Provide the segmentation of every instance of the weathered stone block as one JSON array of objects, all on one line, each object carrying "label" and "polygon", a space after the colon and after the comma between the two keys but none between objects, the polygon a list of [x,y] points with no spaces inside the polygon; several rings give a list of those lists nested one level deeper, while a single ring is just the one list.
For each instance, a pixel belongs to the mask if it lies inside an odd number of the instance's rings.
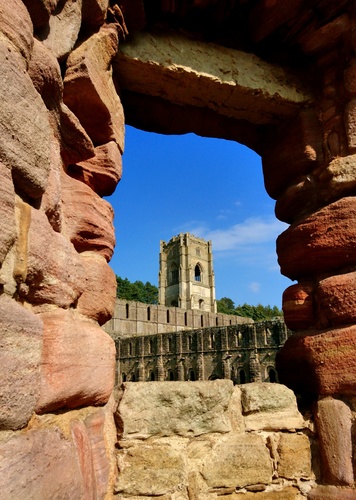
[{"label": "weathered stone block", "polygon": [[275,207],[275,213],[277,218],[282,221],[291,224],[306,217],[320,208],[320,200],[318,191],[315,187],[315,183],[311,175],[306,175],[299,178],[294,183],[290,184],[286,190],[278,197]]},{"label": "weathered stone block", "polygon": [[307,499],[310,500],[355,500],[356,496],[356,489],[346,488],[340,488],[333,486],[318,485],[308,493]]},{"label": "weathered stone block", "polygon": [[63,173],[62,178],[62,212],[64,220],[63,223],[63,232],[70,240],[78,252],[93,251],[103,256],[108,262],[112,256],[115,243],[115,239],[113,223],[113,208],[107,201],[102,199],[90,188],[83,183],[74,179]]},{"label": "weathered stone block", "polygon": [[301,283],[288,287],[283,294],[283,307],[284,319],[289,329],[296,330],[306,329],[314,325],[315,320],[314,313],[313,295],[314,287],[312,283]]},{"label": "weathered stone block", "polygon": [[86,405],[101,405],[107,402],[113,389],[115,364],[115,349],[114,342],[102,329],[91,322],[76,317],[73,312],[60,309],[52,312],[44,313],[39,315],[44,324],[43,353],[42,357],[40,397],[35,410],[40,413],[52,411],[61,408],[74,408]]},{"label": "weathered stone block", "polygon": [[82,265],[85,271],[81,276],[83,291],[78,300],[77,307],[78,312],[96,321],[101,325],[107,322],[113,314],[115,305],[117,284],[115,273],[107,263],[105,258],[92,252],[86,252],[80,255]]},{"label": "weathered stone block", "polygon": [[354,481],[352,461],[352,439],[351,435],[352,419],[352,414],[350,408],[342,401],[329,398],[318,400],[315,415],[318,431],[322,462],[322,472],[324,481],[328,484],[352,486]]},{"label": "weathered stone block", "polygon": [[[183,106],[203,107],[222,115],[261,124],[274,122],[282,117],[293,115],[301,103],[313,100],[313,96],[306,86],[301,85],[298,78],[285,68],[267,63],[254,55],[216,45],[190,40],[176,34],[164,35],[141,32],[130,39],[130,43],[121,46],[114,63],[114,70],[119,82],[120,88],[136,93],[141,93],[159,97],[164,96],[169,102]],[[205,58],[208,50],[210,58]]]},{"label": "weathered stone block", "polygon": [[266,141],[268,145],[264,150],[262,154],[262,160],[265,184],[268,194],[273,198],[277,199],[293,181],[301,176],[310,172],[316,168],[322,161],[323,157],[322,144],[322,134],[317,114],[313,109],[300,112],[295,119],[284,124],[278,132],[274,131],[270,140]]},{"label": "weathered stone block", "polygon": [[278,462],[278,472],[279,476],[289,479],[309,479],[313,478],[311,466],[311,449],[310,442],[307,436],[303,434],[295,434],[281,433],[277,449],[279,457]]},{"label": "weathered stone block", "polygon": [[[331,200],[352,194],[353,194],[356,186],[356,155],[351,155],[344,157],[338,157],[332,160],[326,168],[321,170],[316,174],[316,178],[320,185],[320,190],[322,194],[323,200]],[[356,143],[356,137],[355,139],[355,145]]]},{"label": "weathered stone block", "polygon": [[71,165],[68,173],[73,177],[83,182],[92,188],[100,196],[108,196],[112,194],[121,178],[122,174],[122,158],[121,153],[117,145],[114,141],[112,141],[96,148],[95,149],[95,157],[84,162],[79,163],[76,165]]},{"label": "weathered stone block", "polygon": [[[64,81],[64,101],[79,119],[95,145],[102,145],[114,140],[122,153],[124,148],[124,118],[122,105],[119,97],[116,92],[112,78],[111,61],[117,50],[118,44],[118,36],[116,27],[112,25],[106,25],[97,33],[92,36],[71,53],[67,61],[67,69]],[[82,99],[81,95],[85,95],[85,99]]]},{"label": "weathered stone block", "polygon": [[325,395],[342,394],[354,395],[356,391],[356,326],[348,327],[330,330],[310,331],[296,333],[289,337],[275,359],[280,381],[290,387],[298,394],[321,394]]},{"label": "weathered stone block", "polygon": [[121,398],[116,415],[119,421],[120,433],[123,438],[147,438],[153,436],[169,436],[173,435],[192,436],[215,432],[225,433],[231,431],[231,426],[228,416],[228,409],[233,390],[233,382],[226,380],[217,380],[205,382],[177,382],[127,383],[123,384]]},{"label": "weathered stone block", "polygon": [[245,424],[247,430],[258,430],[263,429],[267,430],[290,429],[300,428],[304,427],[304,423],[302,415],[298,411],[295,395],[291,390],[281,384],[267,383],[251,383],[240,386],[242,393],[242,408]]},{"label": "weathered stone block", "polygon": [[42,323],[39,318],[5,295],[0,295],[0,320],[1,338],[0,361],[2,372],[0,380],[0,429],[18,429],[24,427],[30,419],[34,411],[39,395],[41,353],[42,349]]},{"label": "weathered stone block", "polygon": [[356,272],[353,272],[330,277],[320,281],[315,293],[316,301],[318,307],[319,315],[326,326],[336,326],[354,323],[356,322]]},{"label": "weathered stone block", "polygon": [[312,276],[319,273],[342,269],[356,264],[356,223],[356,197],[347,197],[333,203],[326,207],[319,210],[302,221],[293,225],[281,234],[277,240],[277,254],[282,273],[293,280],[307,276]]},{"label": "weathered stone block", "polygon": [[67,238],[53,230],[44,212],[40,210],[31,209],[31,221],[28,236],[28,252],[27,271],[25,284],[20,286],[20,292],[23,298],[34,304],[54,304],[59,307],[67,308],[74,305],[84,290],[84,278],[86,271],[83,261]]},{"label": "weathered stone block", "polygon": [[118,456],[119,472],[118,479],[115,488],[115,493],[121,493],[133,495],[147,495],[154,496],[163,495],[182,488],[187,482],[187,473],[185,461],[181,452],[176,450],[168,444],[157,444],[147,445],[146,444],[136,445],[120,451]]},{"label": "weathered stone block", "polygon": [[43,430],[33,430],[17,436],[6,442],[0,443],[0,487],[2,498],[21,500],[37,500],[41,498],[74,498],[78,499],[82,498],[85,490],[82,477],[78,465],[78,461],[75,449],[72,443],[66,439],[57,428]]},{"label": "weathered stone block", "polygon": [[230,500],[301,500],[305,497],[301,497],[299,489],[294,487],[286,487],[281,490],[255,493],[250,492],[244,493],[235,493],[226,498]]},{"label": "weathered stone block", "polygon": [[[39,198],[43,193],[46,187],[50,168],[50,147],[51,135],[47,110],[41,98],[35,89],[26,70],[26,62],[20,54],[16,51],[11,43],[2,38],[0,42],[0,65],[2,69],[0,76],[0,89],[2,98],[0,102],[0,113],[2,117],[0,124],[0,159],[2,163],[12,170],[15,187],[31,198]],[[26,105],[23,104],[23,96],[26,96]]]},{"label": "weathered stone block", "polygon": [[[31,53],[33,44],[33,26],[28,11],[21,0],[12,0],[11,3],[4,1],[1,3],[0,16],[0,31],[13,45],[19,52],[28,64],[31,57]],[[2,72],[4,77],[5,75],[4,68]]]},{"label": "weathered stone block", "polygon": [[7,254],[14,242],[17,234],[16,232],[15,219],[15,193],[11,173],[11,169],[0,162],[0,264],[2,264]]},{"label": "weathered stone block", "polygon": [[78,37],[82,20],[82,8],[83,0],[67,0],[64,2],[59,2],[56,8],[50,17],[48,25],[40,33],[40,37],[46,47],[52,51],[55,56],[59,59],[65,58],[73,48]]},{"label": "weathered stone block", "polygon": [[228,438],[224,439],[219,442],[208,456],[202,468],[201,472],[208,485],[215,488],[228,487],[241,487],[258,483],[269,484],[272,480],[272,464],[268,450],[263,441],[262,437],[254,434],[230,434]]}]

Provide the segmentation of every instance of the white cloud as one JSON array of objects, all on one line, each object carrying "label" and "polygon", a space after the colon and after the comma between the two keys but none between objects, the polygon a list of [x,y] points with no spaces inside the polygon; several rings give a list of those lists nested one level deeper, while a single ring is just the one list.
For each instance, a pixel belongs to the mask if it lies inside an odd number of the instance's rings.
[{"label": "white cloud", "polygon": [[231,250],[237,250],[243,247],[274,241],[281,232],[286,229],[287,225],[272,217],[267,218],[257,217],[253,217],[225,229],[220,229],[210,230],[202,225],[189,229],[192,233],[207,240],[211,240],[213,244],[213,249],[215,252]]},{"label": "white cloud", "polygon": [[249,284],[249,288],[252,292],[257,293],[260,291],[261,287],[260,283],[254,282],[253,282]]}]

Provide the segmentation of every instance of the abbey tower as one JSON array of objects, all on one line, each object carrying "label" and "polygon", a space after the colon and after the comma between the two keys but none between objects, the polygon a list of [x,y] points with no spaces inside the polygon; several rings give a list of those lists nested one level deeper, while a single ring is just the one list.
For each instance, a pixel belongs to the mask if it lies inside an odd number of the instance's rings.
[{"label": "abbey tower", "polygon": [[174,237],[168,242],[160,241],[159,298],[159,304],[169,306],[179,307],[185,309],[198,309],[208,312],[216,313],[215,286],[213,266],[212,243],[187,233],[182,233]]}]

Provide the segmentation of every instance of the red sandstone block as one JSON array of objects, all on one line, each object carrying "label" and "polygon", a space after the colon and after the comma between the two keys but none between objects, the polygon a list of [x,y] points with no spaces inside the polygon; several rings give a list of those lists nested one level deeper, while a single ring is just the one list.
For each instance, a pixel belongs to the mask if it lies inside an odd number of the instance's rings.
[{"label": "red sandstone block", "polygon": [[107,402],[113,389],[115,368],[115,346],[113,340],[98,326],[91,322],[76,317],[75,312],[59,309],[54,311],[39,315],[43,321],[44,326],[40,397],[38,402],[36,411],[42,413],[64,408],[76,408],[81,406],[102,405]]},{"label": "red sandstone block", "polygon": [[321,467],[323,479],[326,484],[341,485],[352,486],[354,481],[352,458],[352,438],[351,434],[352,424],[352,414],[350,408],[342,401],[330,398],[326,398],[318,401],[315,412],[315,416],[318,432],[322,463]]},{"label": "red sandstone block", "polygon": [[307,500],[356,500],[356,489],[346,488],[340,488],[333,486],[327,486],[319,485],[314,488],[308,493]]},{"label": "red sandstone block", "polygon": [[314,110],[308,110],[300,113],[293,122],[289,122],[282,128],[275,132],[268,142],[268,145],[262,153],[262,158],[265,186],[268,193],[272,198],[276,199],[281,196],[285,189],[291,184],[300,176],[310,172],[314,169],[321,163],[323,158],[322,147],[322,136],[318,118]]},{"label": "red sandstone block", "polygon": [[338,329],[302,332],[296,333],[289,337],[276,358],[276,364],[279,376],[280,382],[293,389],[296,393],[318,395],[316,394],[326,395],[345,394],[356,395],[356,325]]},{"label": "red sandstone block", "polygon": [[283,294],[283,306],[284,318],[287,326],[292,330],[300,330],[309,328],[313,326],[315,322],[313,302],[313,285],[310,283],[302,283],[300,284],[292,285],[285,290]]},{"label": "red sandstone block", "polygon": [[356,323],[356,272],[353,272],[330,277],[320,281],[319,286],[317,287],[315,296],[320,318],[328,326],[338,326],[347,324]]},{"label": "red sandstone block", "polygon": [[302,221],[293,225],[280,235],[277,240],[277,252],[282,274],[292,279],[297,279],[325,272],[340,270],[356,264],[356,197],[346,197],[321,209]]}]

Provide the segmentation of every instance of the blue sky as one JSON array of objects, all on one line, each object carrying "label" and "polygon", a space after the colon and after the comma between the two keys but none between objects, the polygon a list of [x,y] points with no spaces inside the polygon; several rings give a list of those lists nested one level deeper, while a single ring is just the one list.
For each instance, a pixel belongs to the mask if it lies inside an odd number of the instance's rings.
[{"label": "blue sky", "polygon": [[123,162],[123,176],[114,194],[109,199],[115,211],[116,247],[111,265],[116,274],[131,281],[139,280],[158,285],[159,246],[160,240],[168,241],[181,232],[189,232],[208,241],[212,239],[216,290],[216,298],[229,297],[238,305],[243,303],[281,306],[282,291],[292,283],[280,274],[275,251],[275,238],[288,226],[274,218],[274,201],[265,193],[260,157],[251,150],[237,143],[220,139],[203,138],[193,134],[170,136],[144,132],[127,126]]}]

